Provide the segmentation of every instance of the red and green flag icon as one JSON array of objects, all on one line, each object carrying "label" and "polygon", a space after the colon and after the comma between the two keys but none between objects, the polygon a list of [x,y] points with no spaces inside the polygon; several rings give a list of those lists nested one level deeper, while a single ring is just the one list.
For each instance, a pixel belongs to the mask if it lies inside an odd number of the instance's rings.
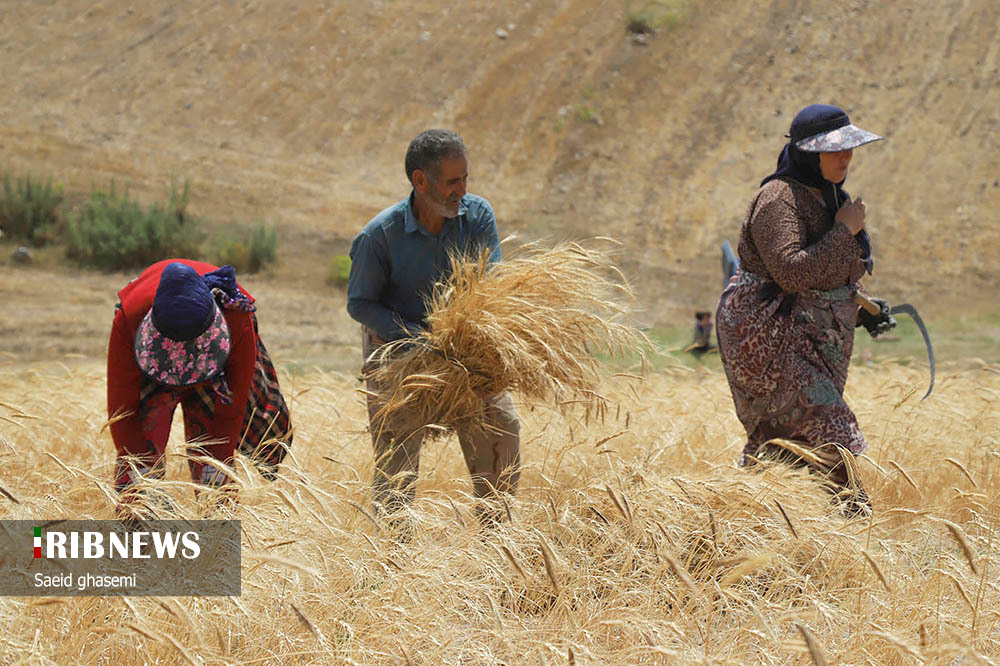
[{"label": "red and green flag icon", "polygon": [[41,527],[36,526],[34,529],[34,558],[42,558],[42,546]]}]

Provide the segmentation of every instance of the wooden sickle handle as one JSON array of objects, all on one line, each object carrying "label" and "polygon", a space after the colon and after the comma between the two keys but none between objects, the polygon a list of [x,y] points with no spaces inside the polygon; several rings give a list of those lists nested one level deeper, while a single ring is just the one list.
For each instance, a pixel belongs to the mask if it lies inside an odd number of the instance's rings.
[{"label": "wooden sickle handle", "polygon": [[881,314],[881,307],[876,303],[860,292],[854,296],[853,300],[866,311],[873,316]]}]

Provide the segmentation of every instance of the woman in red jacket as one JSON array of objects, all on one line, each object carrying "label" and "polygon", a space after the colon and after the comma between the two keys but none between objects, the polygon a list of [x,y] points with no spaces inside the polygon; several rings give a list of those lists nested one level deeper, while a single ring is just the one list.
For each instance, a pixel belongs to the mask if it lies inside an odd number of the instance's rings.
[{"label": "woman in red jacket", "polygon": [[252,458],[265,478],[273,479],[291,441],[289,413],[269,357],[258,335],[254,300],[236,281],[233,266],[220,267],[181,258],[155,263],[119,292],[119,303],[112,328],[108,354],[108,409],[111,433],[117,450],[114,485],[125,506],[135,499],[136,492],[129,489],[143,478],[163,478],[164,456],[175,406],[182,405],[191,474],[196,483],[217,488],[231,482],[223,467],[207,462],[205,458],[230,466],[237,448]]}]

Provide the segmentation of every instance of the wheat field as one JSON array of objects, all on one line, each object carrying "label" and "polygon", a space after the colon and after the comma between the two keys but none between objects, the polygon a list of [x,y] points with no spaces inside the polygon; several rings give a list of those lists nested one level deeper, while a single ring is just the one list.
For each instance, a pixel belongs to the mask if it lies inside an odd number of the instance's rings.
[{"label": "wheat field", "polygon": [[[479,533],[457,442],[446,439],[424,449],[412,541],[398,544],[367,516],[367,483],[372,465],[363,402],[354,376],[313,370],[281,376],[297,429],[294,451],[275,484],[268,484],[238,460],[241,494],[234,516],[242,521],[242,595],[237,598],[66,597],[0,599],[0,663],[22,664],[992,664],[1000,654],[1000,560],[994,540],[998,511],[1000,366],[986,364],[940,370],[935,395],[920,403],[927,369],[887,363],[853,369],[847,391],[871,446],[859,466],[876,507],[872,520],[846,521],[810,475],[784,466],[753,473],[734,467],[742,436],[721,370],[666,364],[641,380],[608,377],[604,390],[615,405],[602,421],[521,404],[524,471],[519,495],[509,506],[513,521],[490,533]],[[2,519],[111,518],[113,446],[105,426],[103,367],[38,364],[0,369],[0,457],[3,468]],[[188,518],[200,510],[183,474],[179,422],[175,424],[165,487]]]},{"label": "wheat field", "polygon": [[[67,208],[113,178],[149,204],[172,177],[192,180],[192,214],[217,221],[265,219],[280,231],[282,261],[275,274],[244,283],[259,300],[261,328],[292,406],[297,440],[277,482],[268,484],[239,460],[242,590],[240,598],[0,597],[0,664],[943,664],[1000,664],[1000,568],[996,544],[1000,458],[1000,320],[994,312],[1000,273],[1000,85],[1000,4],[994,0],[852,3],[575,0],[532,2],[513,0],[297,3],[62,0],[0,3],[4,170],[53,178],[66,186]],[[744,439],[719,364],[678,365],[674,356],[654,358],[643,381],[607,376],[603,417],[521,403],[523,472],[509,523],[484,535],[477,528],[464,461],[454,438],[425,446],[411,541],[399,544],[368,517],[371,446],[358,371],[358,331],[336,290],[320,288],[329,258],[345,252],[365,220],[409,191],[401,166],[407,141],[428,126],[453,127],[465,137],[473,159],[472,190],[494,203],[502,233],[547,240],[607,234],[625,243],[623,269],[637,288],[644,326],[674,329],[719,298],[718,243],[734,239],[757,182],[769,173],[795,110],[811,102],[837,103],[859,124],[890,139],[857,156],[848,190],[869,202],[879,268],[865,286],[894,303],[912,301],[931,322],[939,358],[989,357],[940,368],[934,395],[922,403],[928,368],[912,364],[910,338],[894,347],[867,344],[875,363],[852,368],[847,394],[871,446],[859,469],[876,508],[871,520],[846,521],[809,474],[782,466],[751,473],[734,466]],[[0,519],[113,518],[113,446],[107,430],[103,358],[117,291],[133,276],[72,271],[50,248],[30,270],[0,268]],[[186,478],[178,418],[164,487],[185,518],[205,513]],[[635,40],[622,28],[629,12],[683,7],[680,25]]]}]

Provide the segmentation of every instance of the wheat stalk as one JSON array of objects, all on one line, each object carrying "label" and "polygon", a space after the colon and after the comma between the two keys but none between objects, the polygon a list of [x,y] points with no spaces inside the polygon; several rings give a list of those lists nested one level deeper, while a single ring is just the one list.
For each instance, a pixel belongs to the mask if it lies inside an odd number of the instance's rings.
[{"label": "wheat stalk", "polygon": [[804,625],[796,624],[805,641],[808,650],[815,666],[826,666],[827,662],[821,648],[808,627]]},{"label": "wheat stalk", "polygon": [[974,553],[963,532],[959,526],[948,520],[944,519],[940,519],[944,524],[953,538],[960,547],[973,573],[978,575],[978,569],[976,563],[976,558]]},{"label": "wheat stalk", "polygon": [[892,593],[893,591],[879,565],[872,555],[866,550],[862,550],[863,555],[873,569],[886,591]]}]

